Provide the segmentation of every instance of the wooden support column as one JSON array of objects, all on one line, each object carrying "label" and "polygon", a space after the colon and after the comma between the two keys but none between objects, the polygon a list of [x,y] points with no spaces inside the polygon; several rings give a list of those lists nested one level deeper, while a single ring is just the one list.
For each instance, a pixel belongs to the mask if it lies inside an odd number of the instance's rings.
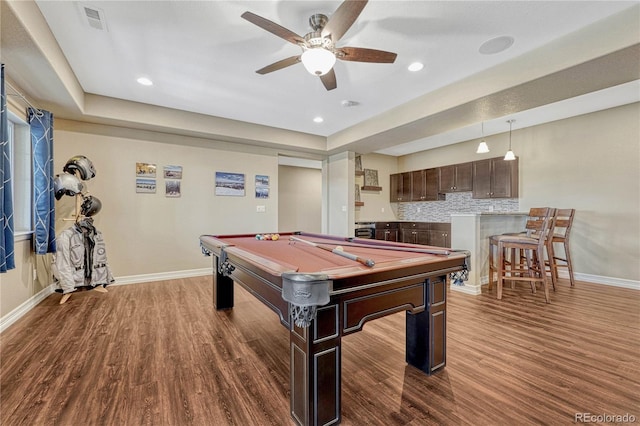
[{"label": "wooden support column", "polygon": [[330,304],[318,308],[316,318],[308,328],[299,328],[291,319],[290,334],[291,361],[290,366],[291,396],[291,415],[296,424],[306,426],[310,425],[319,426],[340,423],[341,385],[341,339],[339,321],[339,304]]},{"label": "wooden support column", "polygon": [[406,317],[406,362],[429,375],[446,365],[446,276],[426,280],[425,303],[425,311],[415,314],[407,312]]},{"label": "wooden support column", "polygon": [[219,272],[219,264],[220,260],[218,256],[213,256],[213,300],[214,308],[218,310],[232,309],[234,305],[234,281],[229,277],[224,275]]}]

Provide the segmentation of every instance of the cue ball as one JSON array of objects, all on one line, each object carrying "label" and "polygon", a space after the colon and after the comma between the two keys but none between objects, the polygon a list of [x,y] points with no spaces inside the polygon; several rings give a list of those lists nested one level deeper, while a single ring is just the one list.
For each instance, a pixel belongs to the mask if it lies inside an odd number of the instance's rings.
[{"label": "cue ball", "polygon": [[335,249],[339,251],[343,251],[344,250],[342,246],[337,246]]}]

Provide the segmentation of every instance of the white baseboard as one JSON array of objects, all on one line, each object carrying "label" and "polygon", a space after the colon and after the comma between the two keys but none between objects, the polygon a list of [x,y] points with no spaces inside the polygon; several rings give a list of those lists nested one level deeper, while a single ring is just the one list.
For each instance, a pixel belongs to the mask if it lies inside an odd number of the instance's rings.
[{"label": "white baseboard", "polygon": [[45,288],[27,300],[0,319],[0,334],[7,328],[23,316],[54,292],[54,285],[50,285]]},{"label": "white baseboard", "polygon": [[115,281],[112,285],[125,285],[150,282],[193,277],[200,276],[212,275],[213,271],[213,268],[202,268],[200,269],[166,272],[149,274],[144,274],[129,276],[115,277]]},{"label": "white baseboard", "polygon": [[455,285],[450,285],[450,290],[472,295],[477,295],[481,294],[481,286],[461,285]]},{"label": "white baseboard", "polygon": [[[624,279],[619,278],[602,276],[580,273],[574,273],[574,279],[577,281],[581,281],[591,283],[611,286],[631,289],[636,290],[640,290],[640,281]],[[559,277],[563,279],[570,279],[567,270],[559,270]],[[488,276],[482,276],[481,281],[482,285],[488,284]]]},{"label": "white baseboard", "polygon": [[[586,282],[618,287],[627,288],[636,290],[640,290],[640,281],[617,278],[613,277],[609,277],[601,276],[579,273],[574,273],[574,279],[577,281],[582,281]],[[569,274],[565,271],[559,271],[560,278],[569,279]]]}]

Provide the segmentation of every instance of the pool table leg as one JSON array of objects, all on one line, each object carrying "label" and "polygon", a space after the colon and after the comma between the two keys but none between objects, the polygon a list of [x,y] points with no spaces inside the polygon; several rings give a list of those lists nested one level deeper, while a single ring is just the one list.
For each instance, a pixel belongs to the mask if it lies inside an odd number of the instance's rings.
[{"label": "pool table leg", "polygon": [[214,308],[218,310],[232,309],[234,305],[234,285],[233,280],[229,277],[224,275],[219,272],[219,264],[220,260],[218,256],[213,256],[213,300]]},{"label": "pool table leg", "polygon": [[339,304],[329,304],[318,308],[316,318],[309,327],[303,328],[298,327],[290,320],[290,372],[291,390],[290,403],[292,419],[299,425],[331,425],[340,423],[341,385],[341,341],[339,321]]},{"label": "pool table leg", "polygon": [[445,366],[446,362],[446,276],[428,279],[425,283],[426,288],[425,295],[425,311],[414,314],[407,311],[406,316],[406,362],[429,375]]}]

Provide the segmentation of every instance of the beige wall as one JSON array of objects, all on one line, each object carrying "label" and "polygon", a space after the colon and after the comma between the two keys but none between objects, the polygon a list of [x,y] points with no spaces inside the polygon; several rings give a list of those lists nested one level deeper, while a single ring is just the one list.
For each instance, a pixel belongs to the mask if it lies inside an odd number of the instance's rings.
[{"label": "beige wall", "polygon": [[345,152],[328,157],[326,163],[323,177],[324,181],[323,184],[327,194],[326,198],[327,222],[326,232],[331,235],[344,236],[354,236],[354,228],[355,218],[354,214],[355,204],[355,156],[353,152]]},{"label": "beige wall", "polygon": [[[361,156],[361,160],[363,169],[372,169],[378,171],[379,186],[383,189],[380,191],[361,191],[361,201],[364,202],[364,206],[356,207],[355,212],[355,221],[380,221],[395,220],[396,216],[393,209],[396,205],[390,203],[389,184],[389,175],[397,172],[397,158],[391,156],[376,154],[366,154]],[[355,182],[362,186],[363,182],[363,177],[357,177]]]},{"label": "beige wall", "polygon": [[[95,224],[103,233],[107,244],[108,258],[115,277],[196,269],[210,267],[210,259],[202,256],[198,238],[202,234],[256,233],[277,229],[278,206],[276,196],[265,199],[255,199],[255,174],[270,175],[271,194],[278,194],[278,156],[223,150],[224,144],[176,136],[170,138],[172,143],[162,143],[166,136],[147,132],[125,132],[123,137],[121,129],[58,120],[55,124],[55,171],[61,171],[66,160],[74,155],[82,154],[91,159],[97,171],[96,177],[86,182],[90,192],[102,201],[103,209],[95,218]],[[214,196],[215,171],[244,173],[246,185],[245,197]],[[155,163],[158,169],[156,194],[140,194],[135,192],[135,162]],[[180,198],[165,197],[162,170],[164,165],[178,165],[183,167]],[[70,214],[72,197],[63,197],[57,210],[57,233],[73,222],[62,222],[62,218]],[[257,205],[264,205],[266,210],[263,214],[256,211]]]},{"label": "beige wall", "polygon": [[[519,158],[520,176],[520,209],[527,212],[530,207],[543,206],[577,209],[572,239],[572,253],[576,271],[581,274],[640,281],[640,104],[636,103],[624,106],[514,131],[512,136],[513,150]],[[399,172],[488,158],[502,155],[508,149],[508,133],[485,138],[492,152],[480,155],[474,153],[479,141],[475,140],[401,157],[397,160]]]},{"label": "beige wall", "polygon": [[[202,256],[198,244],[198,235],[206,233],[263,232],[267,229],[280,229],[278,197],[258,201],[253,194],[255,173],[271,176],[271,194],[279,194],[279,170],[277,152],[219,142],[68,121],[57,119],[55,123],[55,169],[61,171],[66,158],[81,153],[92,159],[97,169],[97,176],[87,183],[91,193],[103,201],[103,209],[96,218],[96,226],[103,231],[107,242],[109,261],[116,277],[209,268],[210,260]],[[582,275],[640,281],[640,103],[625,106],[520,130],[513,132],[513,149],[520,159],[520,205],[522,210],[541,205],[577,208],[572,245],[576,271]],[[482,155],[474,154],[478,139],[398,158],[370,154],[363,157],[363,167],[378,169],[382,192],[364,194],[365,207],[342,213],[341,205],[352,205],[353,159],[345,153],[327,162],[332,179],[323,176],[323,183],[331,182],[326,211],[335,230],[348,229],[354,220],[390,220],[396,216],[386,216],[394,205],[388,203],[389,174],[500,155],[507,149],[508,133],[486,138],[493,152]],[[30,255],[30,241],[16,242],[16,269],[0,276],[0,318],[6,315],[46,287],[45,257]],[[159,165],[181,165],[184,169],[181,199],[165,198],[161,184],[156,194],[135,194],[134,162],[151,162]],[[222,197],[213,195],[215,170],[246,173],[246,191],[245,197]],[[58,219],[68,216],[73,209],[72,198],[66,197],[58,203]],[[266,213],[256,213],[256,205],[265,205]],[[32,272],[36,265],[39,281],[34,282]],[[59,221],[58,232],[70,224]]]},{"label": "beige wall", "polygon": [[318,169],[280,165],[278,175],[278,186],[279,190],[277,194],[278,206],[278,232],[294,231],[321,232],[322,226],[322,171]]},{"label": "beige wall", "polygon": [[31,240],[23,240],[21,241],[16,241],[14,247],[16,268],[8,271],[0,275],[0,318],[5,315],[35,294],[42,288],[34,289],[34,282],[32,274],[33,264],[35,255],[31,254]]}]

